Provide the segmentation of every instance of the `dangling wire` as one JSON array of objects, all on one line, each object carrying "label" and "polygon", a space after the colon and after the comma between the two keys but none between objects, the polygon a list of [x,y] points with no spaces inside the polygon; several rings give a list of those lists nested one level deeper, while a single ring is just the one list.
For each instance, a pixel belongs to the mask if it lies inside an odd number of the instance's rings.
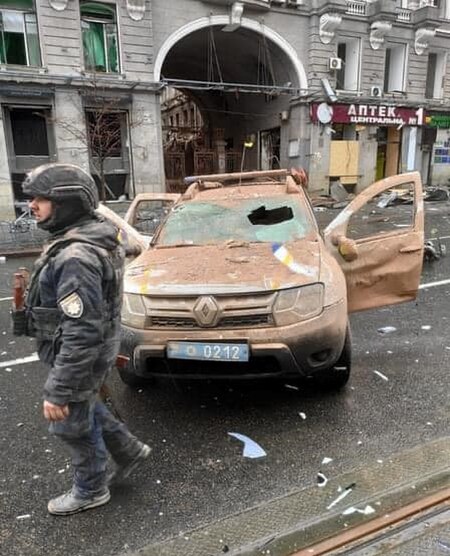
[{"label": "dangling wire", "polygon": [[210,83],[215,83],[215,70],[217,70],[218,78],[218,83],[223,83],[222,73],[216,47],[213,28],[212,26],[209,27],[208,44],[208,58],[207,62],[208,70],[207,68],[208,74],[207,78]]},{"label": "dangling wire", "polygon": [[[264,51],[264,65],[266,73],[266,80],[267,80],[265,84],[270,85],[275,85],[276,81],[275,80],[275,74],[271,55],[270,50],[264,30],[262,36]],[[267,75],[267,68],[269,73]],[[269,76],[271,82],[269,82]]]}]

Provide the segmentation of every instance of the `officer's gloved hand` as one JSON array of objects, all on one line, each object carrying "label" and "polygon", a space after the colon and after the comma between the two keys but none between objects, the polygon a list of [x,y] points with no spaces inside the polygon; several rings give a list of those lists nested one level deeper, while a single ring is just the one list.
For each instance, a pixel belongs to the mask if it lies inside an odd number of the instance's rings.
[{"label": "officer's gloved hand", "polygon": [[12,327],[13,335],[18,336],[28,335],[28,320],[26,310],[22,309],[23,310],[12,310],[11,313],[12,323]]}]

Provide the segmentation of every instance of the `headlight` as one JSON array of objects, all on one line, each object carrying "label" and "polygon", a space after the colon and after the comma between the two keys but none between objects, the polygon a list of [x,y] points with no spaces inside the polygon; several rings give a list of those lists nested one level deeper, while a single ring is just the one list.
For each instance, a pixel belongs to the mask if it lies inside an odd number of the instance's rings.
[{"label": "headlight", "polygon": [[136,328],[144,329],[146,322],[146,311],[142,295],[125,293],[124,295],[121,318],[122,323]]},{"label": "headlight", "polygon": [[273,314],[277,326],[287,326],[319,315],[323,309],[323,298],[324,288],[322,283],[317,283],[311,285],[279,291],[274,305]]}]

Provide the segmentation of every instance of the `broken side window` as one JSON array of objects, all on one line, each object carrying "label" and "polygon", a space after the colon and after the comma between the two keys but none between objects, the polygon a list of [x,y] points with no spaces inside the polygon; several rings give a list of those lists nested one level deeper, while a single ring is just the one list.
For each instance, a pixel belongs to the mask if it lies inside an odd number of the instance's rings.
[{"label": "broken side window", "polygon": [[117,18],[114,6],[98,3],[85,1],[80,3],[80,11],[85,70],[96,72],[110,72],[115,73],[119,72],[118,36],[117,29]]},{"label": "broken side window", "polygon": [[402,184],[402,186],[391,188],[378,195],[352,215],[350,219],[347,231],[347,237],[355,240],[375,235],[405,230],[412,228],[414,221],[414,190],[412,185],[408,184]]},{"label": "broken side window", "polygon": [[0,0],[0,64],[32,66],[39,66],[41,63],[38,32],[36,16],[34,6],[32,0]]},{"label": "broken side window", "polygon": [[194,201],[176,206],[170,214],[157,240],[157,244],[164,245],[186,244],[193,245],[215,244],[232,240],[250,242],[283,243],[303,238],[311,232],[314,228],[305,208],[295,199],[283,197],[275,197],[257,198],[249,200],[230,201],[225,204],[210,202]]},{"label": "broken side window", "polygon": [[132,226],[141,233],[153,235],[161,222],[167,215],[170,211],[173,205],[173,201],[169,200],[143,200],[137,205]]}]

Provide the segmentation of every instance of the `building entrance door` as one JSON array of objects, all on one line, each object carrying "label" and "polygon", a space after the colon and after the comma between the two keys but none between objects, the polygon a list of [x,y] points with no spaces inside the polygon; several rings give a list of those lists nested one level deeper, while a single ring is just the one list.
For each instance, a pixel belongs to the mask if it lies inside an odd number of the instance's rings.
[{"label": "building entrance door", "polygon": [[376,180],[382,179],[397,174],[399,168],[401,137],[401,131],[394,127],[379,127],[377,134],[378,146],[377,150],[376,173]]}]

